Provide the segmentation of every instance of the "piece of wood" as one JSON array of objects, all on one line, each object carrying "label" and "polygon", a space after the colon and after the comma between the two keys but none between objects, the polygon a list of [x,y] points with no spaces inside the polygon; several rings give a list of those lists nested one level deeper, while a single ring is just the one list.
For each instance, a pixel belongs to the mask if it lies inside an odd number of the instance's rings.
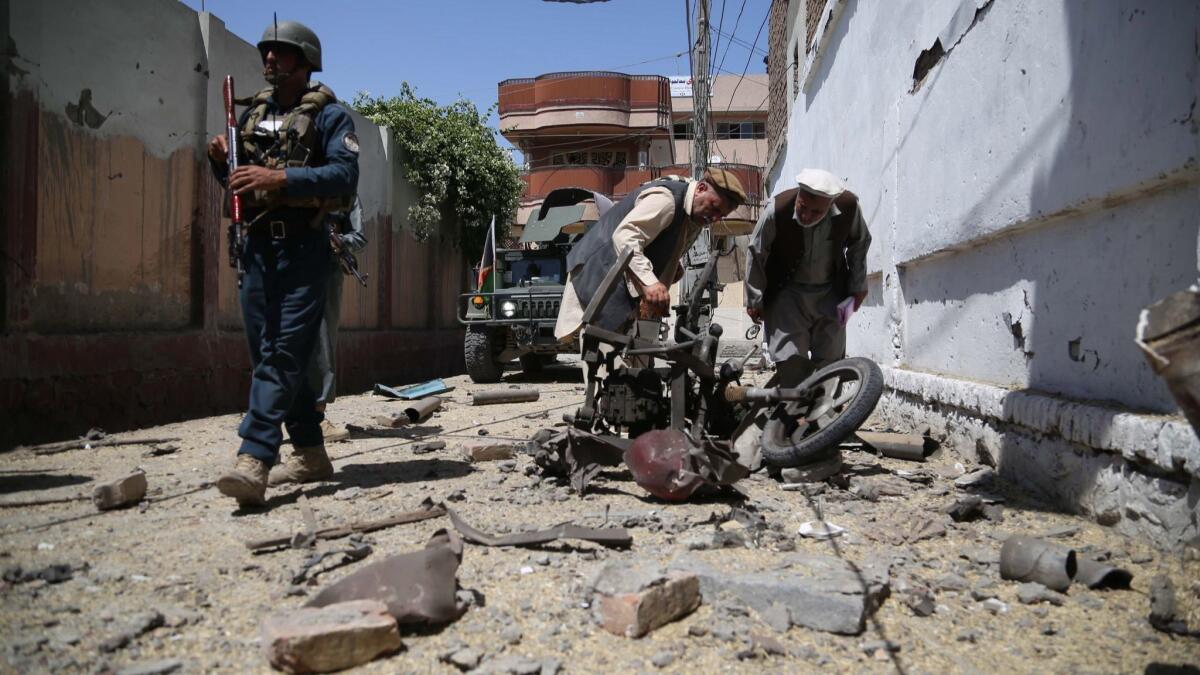
[{"label": "piece of wood", "polygon": [[[313,534],[314,538],[325,540],[341,538],[357,532],[370,532],[391,527],[430,519],[445,515],[445,510],[439,506],[431,508],[401,513],[387,518],[371,521],[361,521],[317,530]],[[289,545],[292,541],[294,535],[280,535],[258,540],[252,540],[245,542],[246,547],[252,551]]]},{"label": "piece of wood", "polygon": [[106,437],[98,440],[79,439],[40,445],[19,447],[18,450],[29,450],[38,455],[50,455],[77,449],[106,447],[126,445],[154,445],[164,443],[182,441],[179,437],[164,438],[124,439]]}]

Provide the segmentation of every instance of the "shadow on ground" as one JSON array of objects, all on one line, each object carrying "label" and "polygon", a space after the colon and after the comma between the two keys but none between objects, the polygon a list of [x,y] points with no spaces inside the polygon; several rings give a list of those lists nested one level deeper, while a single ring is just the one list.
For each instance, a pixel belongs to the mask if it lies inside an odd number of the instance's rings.
[{"label": "shadow on ground", "polygon": [[26,473],[28,474],[0,475],[0,494],[10,494],[19,492],[49,489],[92,482],[92,478],[87,476],[70,474],[36,473]]}]

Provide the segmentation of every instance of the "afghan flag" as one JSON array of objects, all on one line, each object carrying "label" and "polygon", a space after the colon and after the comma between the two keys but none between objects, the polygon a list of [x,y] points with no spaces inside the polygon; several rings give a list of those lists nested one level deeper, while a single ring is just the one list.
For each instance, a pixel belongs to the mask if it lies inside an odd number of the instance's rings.
[{"label": "afghan flag", "polygon": [[494,215],[490,224],[487,238],[485,242],[477,279],[477,290],[482,291],[492,291],[494,284],[489,285],[485,288],[485,284],[491,280],[491,274],[494,269],[495,263],[495,233],[494,229],[495,221]]}]

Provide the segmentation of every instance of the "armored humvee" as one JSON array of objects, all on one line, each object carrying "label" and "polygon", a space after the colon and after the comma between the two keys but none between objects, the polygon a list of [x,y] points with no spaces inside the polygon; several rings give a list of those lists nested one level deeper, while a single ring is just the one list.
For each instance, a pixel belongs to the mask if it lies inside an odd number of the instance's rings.
[{"label": "armored humvee", "polygon": [[516,245],[510,248],[497,248],[494,253],[494,268],[489,276],[491,283],[460,296],[458,320],[465,325],[464,354],[468,374],[475,383],[499,382],[504,365],[518,359],[523,371],[535,372],[555,360],[558,353],[577,353],[579,344],[574,340],[559,342],[553,334],[567,276],[566,259],[573,242],[612,205],[604,195],[579,188],[560,188],[549,193],[540,208],[531,214]]}]

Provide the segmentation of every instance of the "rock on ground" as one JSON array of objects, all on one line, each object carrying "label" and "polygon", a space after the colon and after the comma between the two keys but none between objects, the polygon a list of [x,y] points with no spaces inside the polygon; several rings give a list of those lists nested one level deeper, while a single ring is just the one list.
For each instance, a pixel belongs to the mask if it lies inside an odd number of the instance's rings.
[{"label": "rock on ground", "polygon": [[389,613],[384,603],[371,600],[360,600],[314,608],[304,607],[271,616],[262,622],[261,641],[269,662],[275,667],[293,673],[318,672],[332,672],[368,662],[378,656],[396,651],[402,646],[396,621]]}]

